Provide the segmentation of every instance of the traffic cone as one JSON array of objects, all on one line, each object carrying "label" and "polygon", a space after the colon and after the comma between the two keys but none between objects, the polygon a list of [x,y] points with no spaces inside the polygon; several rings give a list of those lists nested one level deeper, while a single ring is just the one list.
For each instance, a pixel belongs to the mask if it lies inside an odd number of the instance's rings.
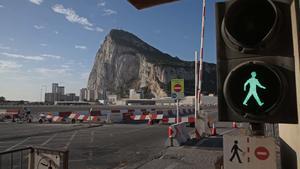
[{"label": "traffic cone", "polygon": [[171,135],[173,135],[173,131],[171,126],[169,126],[168,129],[168,137],[170,138],[174,137]]},{"label": "traffic cone", "polygon": [[213,127],[211,129],[211,136],[216,136],[217,132],[216,134],[216,129],[214,124],[213,122]]},{"label": "traffic cone", "polygon": [[169,146],[172,146],[170,147],[174,146],[173,143],[173,136],[174,132],[171,126],[169,126],[168,129],[168,134],[169,142]]},{"label": "traffic cone", "polygon": [[232,123],[232,128],[238,128],[237,125],[237,123],[235,122]]}]

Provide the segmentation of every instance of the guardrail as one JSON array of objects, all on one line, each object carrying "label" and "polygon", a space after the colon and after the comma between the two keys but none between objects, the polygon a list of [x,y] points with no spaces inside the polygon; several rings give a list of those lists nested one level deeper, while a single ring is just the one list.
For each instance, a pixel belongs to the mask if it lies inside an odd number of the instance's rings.
[{"label": "guardrail", "polygon": [[26,148],[22,148],[6,151],[0,152],[0,169],[40,169],[44,168],[59,169],[68,169],[68,150],[60,150],[38,147],[24,147]]}]

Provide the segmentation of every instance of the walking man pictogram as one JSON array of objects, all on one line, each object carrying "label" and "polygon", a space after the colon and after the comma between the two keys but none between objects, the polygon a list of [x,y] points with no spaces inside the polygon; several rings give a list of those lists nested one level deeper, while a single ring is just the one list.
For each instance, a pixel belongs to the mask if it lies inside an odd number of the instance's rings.
[{"label": "walking man pictogram", "polygon": [[232,161],[233,160],[235,156],[237,156],[239,163],[243,163],[242,162],[240,158],[239,153],[238,151],[243,152],[238,146],[237,143],[238,145],[238,141],[236,140],[235,139],[234,144],[231,150],[231,153],[233,153],[230,159],[231,163]]},{"label": "walking man pictogram", "polygon": [[262,86],[258,80],[258,79],[254,78],[256,77],[256,72],[255,71],[251,72],[251,74],[252,77],[245,82],[244,85],[244,91],[246,91],[246,88],[249,83],[250,86],[249,91],[246,97],[243,102],[243,105],[247,106],[247,103],[251,96],[253,96],[255,99],[259,106],[261,106],[265,103],[261,102],[261,101],[258,95],[257,96],[257,92],[256,88],[258,87],[264,89],[266,89],[266,87]]}]

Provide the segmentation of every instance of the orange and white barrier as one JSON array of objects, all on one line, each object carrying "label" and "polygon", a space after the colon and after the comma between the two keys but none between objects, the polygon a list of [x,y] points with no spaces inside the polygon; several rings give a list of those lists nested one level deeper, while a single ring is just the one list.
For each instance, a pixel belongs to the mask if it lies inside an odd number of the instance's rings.
[{"label": "orange and white barrier", "polygon": [[[179,120],[178,122],[194,123],[195,121],[195,120],[194,116],[188,116],[186,117],[180,117],[178,120]],[[177,118],[164,117],[162,120],[162,122],[166,124],[170,124],[177,123],[177,122]]]},{"label": "orange and white barrier", "polygon": [[[58,112],[59,115],[55,115],[49,114],[47,115],[47,119],[51,120],[54,122],[59,122],[65,120],[70,120],[70,118],[73,122],[75,120],[82,121],[89,121],[89,115],[91,115],[92,120],[90,121],[98,121],[102,119],[102,120],[114,122],[120,122],[125,121],[130,122],[130,120],[136,121],[155,120],[160,120],[168,124],[176,123],[176,119],[174,118],[169,118],[176,116],[176,110],[170,109],[116,109],[103,109],[105,110],[101,110],[97,111],[97,115],[88,113],[89,112],[66,112],[64,113],[69,113],[68,116],[59,114],[63,112]],[[194,109],[186,108],[182,108],[184,109],[180,109],[180,113],[179,113],[181,117],[178,122],[194,122],[194,118],[192,118],[187,116],[194,114]],[[90,112],[93,113],[95,112]],[[61,117],[63,118],[58,118]]]}]

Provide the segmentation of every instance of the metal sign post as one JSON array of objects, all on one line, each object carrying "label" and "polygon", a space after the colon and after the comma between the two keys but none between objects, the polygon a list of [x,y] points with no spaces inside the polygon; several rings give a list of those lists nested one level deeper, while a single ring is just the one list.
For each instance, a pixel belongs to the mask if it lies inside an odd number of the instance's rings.
[{"label": "metal sign post", "polygon": [[177,105],[176,103],[177,107],[176,105],[177,109],[177,115],[176,120],[177,118],[177,124],[178,124],[180,120],[178,119],[180,118],[179,115],[179,99],[175,99],[177,100]]},{"label": "metal sign post", "polygon": [[172,79],[171,82],[171,97],[175,99],[176,99],[176,108],[177,108],[176,123],[178,124],[180,120],[179,111],[179,100],[183,98],[184,96],[184,79]]}]

